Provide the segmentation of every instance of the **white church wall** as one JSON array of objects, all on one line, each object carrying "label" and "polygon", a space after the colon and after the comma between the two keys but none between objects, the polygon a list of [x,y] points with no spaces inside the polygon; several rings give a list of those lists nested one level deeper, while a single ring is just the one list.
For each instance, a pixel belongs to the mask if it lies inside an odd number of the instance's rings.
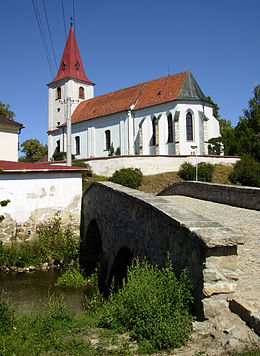
[{"label": "white church wall", "polygon": [[13,129],[5,127],[1,127],[0,130],[0,160],[18,161],[18,134],[17,129]]}]

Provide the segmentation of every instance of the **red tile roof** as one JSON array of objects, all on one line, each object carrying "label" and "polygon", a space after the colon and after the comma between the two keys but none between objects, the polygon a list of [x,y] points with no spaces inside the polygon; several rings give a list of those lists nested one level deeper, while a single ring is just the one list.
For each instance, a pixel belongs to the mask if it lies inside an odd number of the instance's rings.
[{"label": "red tile roof", "polygon": [[127,110],[134,104],[134,109],[138,109],[171,101],[176,100],[180,94],[184,81],[189,71],[185,71],[180,73],[152,80],[110,93],[93,98],[80,103],[72,115],[72,123],[75,123],[123,111]]},{"label": "red tile roof", "polygon": [[62,166],[56,165],[51,165],[47,163],[34,163],[20,162],[16,162],[0,160],[0,169],[1,167],[3,173],[20,173],[41,172],[48,172],[53,171],[58,172],[63,171],[71,172],[75,171],[78,172],[86,170],[85,168],[80,167],[76,167],[61,165]]},{"label": "red tile roof", "polygon": [[23,126],[22,124],[11,119],[7,118],[2,115],[0,115],[0,125],[7,125],[16,126],[20,128],[24,127]]},{"label": "red tile roof", "polygon": [[67,78],[74,78],[88,83],[93,84],[87,77],[85,73],[76,40],[72,24],[71,26],[62,57],[57,75],[50,84],[62,79]]}]

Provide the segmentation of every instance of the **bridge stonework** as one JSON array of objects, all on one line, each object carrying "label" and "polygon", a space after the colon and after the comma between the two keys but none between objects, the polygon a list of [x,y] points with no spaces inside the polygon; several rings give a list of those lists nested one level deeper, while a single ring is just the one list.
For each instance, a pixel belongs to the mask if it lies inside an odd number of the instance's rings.
[{"label": "bridge stonework", "polygon": [[[216,221],[209,220],[201,215],[195,214],[166,200],[166,199],[118,185],[111,182],[95,182],[88,188],[83,197],[82,202],[81,236],[82,240],[80,262],[94,266],[97,261],[99,252],[102,252],[108,264],[107,275],[107,282],[117,260],[119,253],[127,249],[133,256],[146,257],[151,263],[161,265],[165,263],[168,252],[172,258],[177,274],[184,268],[187,268],[194,288],[194,295],[196,299],[196,311],[198,316],[205,317],[214,317],[226,308],[235,291],[238,278],[237,268],[238,258],[238,245],[244,243],[244,236],[222,226]],[[120,262],[124,265],[124,255]]]}]

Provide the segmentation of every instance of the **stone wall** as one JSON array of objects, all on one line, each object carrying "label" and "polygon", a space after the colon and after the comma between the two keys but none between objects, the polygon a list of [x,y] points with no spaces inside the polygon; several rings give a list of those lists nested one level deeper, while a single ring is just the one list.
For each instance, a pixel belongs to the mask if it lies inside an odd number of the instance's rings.
[{"label": "stone wall", "polygon": [[102,249],[105,258],[108,262],[108,275],[111,270],[117,256],[122,248],[127,247],[131,252],[133,256],[146,257],[152,262],[160,265],[165,263],[168,251],[173,260],[177,274],[184,268],[188,268],[196,299],[197,314],[203,317],[215,316],[222,309],[228,305],[227,301],[232,297],[235,290],[238,277],[237,270],[237,245],[245,242],[241,235],[221,226],[217,221],[213,221],[192,213],[171,203],[160,197],[128,188],[109,182],[94,182],[83,195],[81,235],[82,240],[81,261],[87,262],[88,248],[93,249],[93,241],[88,241],[88,228],[95,221],[100,234]]},{"label": "stone wall", "polygon": [[158,194],[158,196],[181,195],[187,196],[204,200],[245,208],[257,210],[260,210],[260,188],[246,187],[228,185],[208,183],[202,182],[194,182],[186,181],[184,182],[177,182],[170,185]]},{"label": "stone wall", "polygon": [[[82,160],[89,164],[93,172],[98,175],[110,176],[117,170],[124,168],[139,168],[144,175],[149,175],[167,172],[178,171],[180,167],[185,161],[195,165],[196,161],[196,156],[194,155],[185,156],[181,155],[141,155],[139,156],[113,156],[97,158],[83,159]],[[197,163],[204,162],[214,164],[233,165],[240,159],[239,157],[223,156],[212,156],[206,155],[197,157]],[[66,163],[61,163],[53,162],[54,165]]]}]

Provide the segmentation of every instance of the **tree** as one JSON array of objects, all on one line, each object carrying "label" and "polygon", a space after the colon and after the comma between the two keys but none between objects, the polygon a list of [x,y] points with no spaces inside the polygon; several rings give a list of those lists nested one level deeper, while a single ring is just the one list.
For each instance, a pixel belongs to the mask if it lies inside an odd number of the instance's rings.
[{"label": "tree", "polygon": [[21,152],[25,153],[25,155],[19,158],[19,161],[28,162],[35,162],[37,161],[45,155],[47,154],[48,150],[48,149],[47,145],[43,145],[36,139],[28,139],[21,144],[21,148],[22,146]]},{"label": "tree", "polygon": [[7,105],[3,104],[0,100],[0,115],[2,115],[7,118],[12,119],[15,117],[15,113],[12,111],[8,109],[10,109],[10,105],[8,103]]}]

